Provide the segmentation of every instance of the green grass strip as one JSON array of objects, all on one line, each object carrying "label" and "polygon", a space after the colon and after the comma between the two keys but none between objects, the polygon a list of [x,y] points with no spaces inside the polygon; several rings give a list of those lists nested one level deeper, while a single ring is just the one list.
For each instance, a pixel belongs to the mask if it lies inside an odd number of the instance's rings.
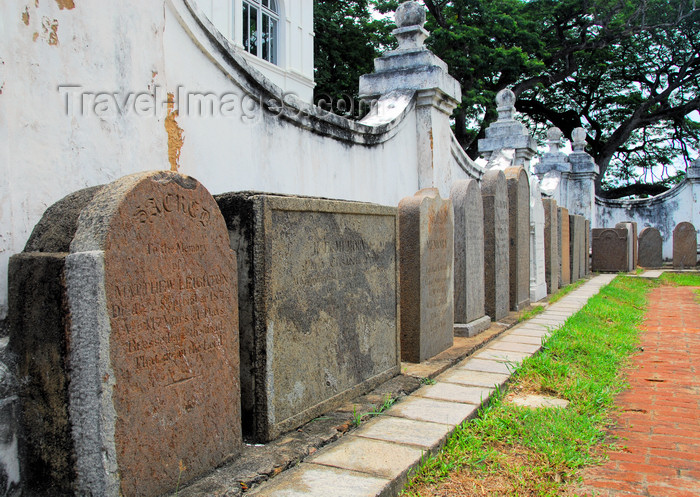
[{"label": "green grass strip", "polygon": [[659,277],[659,281],[665,284],[669,284],[675,286],[700,286],[700,273],[677,273],[665,272]]},{"label": "green grass strip", "polygon": [[[559,397],[570,401],[569,407],[563,409],[547,408],[533,409],[516,406],[505,400],[505,392],[496,392],[488,406],[481,410],[478,417],[459,426],[439,454],[426,458],[401,495],[408,497],[431,495],[418,487],[441,482],[456,470],[467,469],[472,477],[487,478],[499,475],[499,494],[518,495],[556,495],[562,485],[573,478],[577,469],[601,460],[600,445],[606,438],[606,423],[609,419],[614,398],[626,385],[621,371],[629,362],[638,345],[638,325],[643,317],[648,291],[658,283],[646,279],[618,276],[548,339],[540,352],[525,361],[515,373],[509,388]],[[506,487],[502,486],[504,476],[507,481]]]}]

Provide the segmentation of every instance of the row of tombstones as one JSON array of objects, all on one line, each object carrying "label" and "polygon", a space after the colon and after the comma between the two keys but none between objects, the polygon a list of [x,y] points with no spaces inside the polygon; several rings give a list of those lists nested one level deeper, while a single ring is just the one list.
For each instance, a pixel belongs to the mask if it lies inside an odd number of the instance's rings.
[{"label": "row of tombstones", "polygon": [[[662,248],[663,240],[659,230],[652,227],[647,227],[637,234],[637,223],[633,222],[617,223],[615,228],[592,229],[592,270],[596,271],[625,272],[632,271],[638,266],[645,268],[660,268],[663,264]],[[673,229],[673,267],[679,269],[695,268],[698,263],[698,247],[697,232],[693,224],[689,222],[681,222]]]},{"label": "row of tombstones", "polygon": [[[195,179],[169,172],[148,172],[124,177],[110,184],[78,191],[50,207],[34,230],[23,252],[10,259],[10,350],[15,358],[21,403],[22,477],[27,487],[45,495],[157,496],[238,456],[244,432],[261,443],[297,427],[399,373],[401,360],[421,361],[451,346],[454,332],[471,334],[529,302],[530,195],[527,175],[522,168],[486,172],[481,189],[475,181],[456,182],[451,199],[441,199],[436,190],[427,189],[401,201],[398,209],[374,204],[248,192],[212,196]],[[587,220],[545,201],[547,282],[551,291],[587,274]]]}]

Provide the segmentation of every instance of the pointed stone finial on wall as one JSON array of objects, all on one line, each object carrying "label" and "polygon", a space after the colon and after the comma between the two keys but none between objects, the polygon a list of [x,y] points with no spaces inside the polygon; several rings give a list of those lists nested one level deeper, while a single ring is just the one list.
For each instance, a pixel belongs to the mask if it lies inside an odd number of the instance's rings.
[{"label": "pointed stone finial on wall", "polygon": [[584,128],[578,127],[573,130],[572,135],[573,144],[572,147],[575,152],[581,152],[585,151],[587,133]]},{"label": "pointed stone finial on wall", "polygon": [[558,153],[560,149],[560,145],[563,134],[561,130],[557,127],[551,127],[547,132],[547,143],[549,148],[549,152],[554,154]]},{"label": "pointed stone finial on wall", "polygon": [[515,108],[515,102],[516,98],[514,92],[509,89],[503,89],[497,93],[496,98],[498,117],[498,121],[507,121],[514,120]]},{"label": "pointed stone finial on wall", "polygon": [[700,180],[700,157],[687,167],[687,179]]},{"label": "pointed stone finial on wall", "polygon": [[391,33],[397,38],[399,45],[397,51],[417,50],[422,49],[425,41],[430,33],[423,28],[426,21],[426,15],[425,10],[422,5],[415,1],[408,1],[400,4],[395,13],[395,21],[398,28]]}]

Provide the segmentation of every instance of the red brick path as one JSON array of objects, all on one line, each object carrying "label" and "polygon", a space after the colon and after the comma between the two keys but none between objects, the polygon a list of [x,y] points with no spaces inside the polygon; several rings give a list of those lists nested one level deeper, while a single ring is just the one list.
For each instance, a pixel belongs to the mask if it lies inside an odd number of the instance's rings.
[{"label": "red brick path", "polygon": [[613,433],[620,437],[619,443],[625,450],[609,454],[610,459],[604,466],[588,469],[584,474],[584,486],[580,492],[585,495],[613,496],[700,496],[700,307],[691,287],[665,287],[654,288],[649,297],[649,305],[641,337],[643,350],[634,360],[634,368],[629,375],[630,389],[618,396],[617,405],[622,409]]}]

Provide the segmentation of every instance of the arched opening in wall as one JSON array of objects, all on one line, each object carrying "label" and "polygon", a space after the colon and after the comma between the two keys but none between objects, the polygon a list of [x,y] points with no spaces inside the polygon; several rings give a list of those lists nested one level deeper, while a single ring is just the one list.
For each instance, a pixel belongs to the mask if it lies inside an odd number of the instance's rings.
[{"label": "arched opening in wall", "polygon": [[242,18],[243,24],[243,46],[246,51],[276,65],[279,63],[280,21],[280,8],[278,0],[243,0]]}]

